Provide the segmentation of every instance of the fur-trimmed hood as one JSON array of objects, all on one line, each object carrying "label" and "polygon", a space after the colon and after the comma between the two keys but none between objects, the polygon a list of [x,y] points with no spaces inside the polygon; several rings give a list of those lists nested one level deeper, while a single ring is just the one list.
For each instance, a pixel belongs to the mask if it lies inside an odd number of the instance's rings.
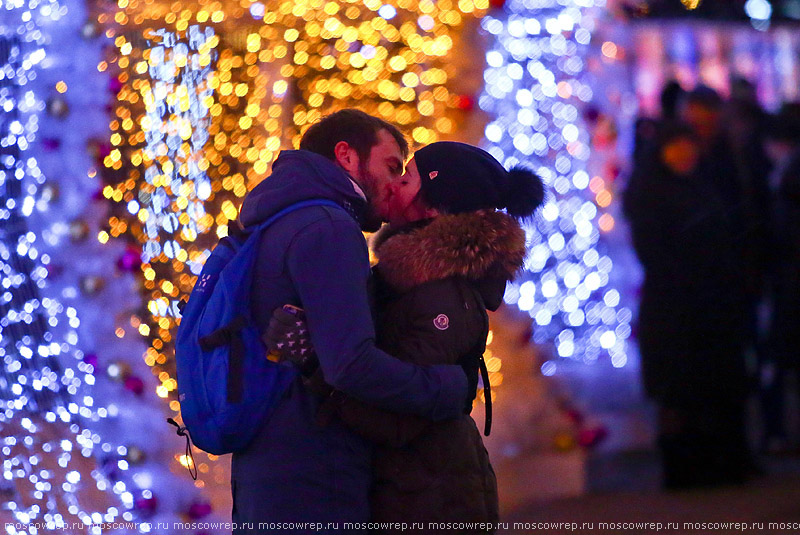
[{"label": "fur-trimmed hood", "polygon": [[526,254],[525,233],[515,218],[490,209],[453,215],[442,215],[419,227],[399,230],[387,226],[374,236],[373,247],[379,261],[378,270],[385,281],[398,291],[404,292],[429,281],[460,277],[473,281],[480,281],[484,279],[502,279],[503,284],[512,278],[522,266]]}]

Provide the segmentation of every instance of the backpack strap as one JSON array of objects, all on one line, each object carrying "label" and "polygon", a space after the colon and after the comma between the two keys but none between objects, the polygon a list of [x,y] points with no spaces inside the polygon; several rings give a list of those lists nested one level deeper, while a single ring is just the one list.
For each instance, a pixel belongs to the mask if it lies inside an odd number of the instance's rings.
[{"label": "backpack strap", "polygon": [[[481,335],[476,344],[462,359],[476,359],[483,384],[484,395],[485,415],[484,435],[489,436],[491,430],[492,420],[492,409],[491,388],[488,369],[485,362],[484,355],[486,348],[486,342],[489,331],[489,319],[486,307],[482,295],[463,279],[457,279],[457,284],[463,296],[465,290],[471,293],[477,301],[482,317],[484,323],[484,327]],[[464,302],[468,309],[467,300],[465,297]]]},{"label": "backpack strap", "polygon": [[186,439],[186,445],[184,458],[187,464],[187,467],[192,478],[196,481],[198,476],[197,473],[197,467],[193,458],[193,454],[191,446],[192,442],[188,430],[185,426],[181,426],[172,418],[168,418],[167,422],[177,428],[176,432],[178,436],[184,436]]},{"label": "backpack strap", "polygon": [[344,210],[344,208],[334,201],[327,199],[308,199],[310,200],[301,201],[288,206],[285,208],[274,214],[266,220],[255,227],[254,232],[264,230],[280,218],[292,212],[302,208],[313,206],[326,206],[338,208]]},{"label": "backpack strap", "polygon": [[240,403],[243,395],[243,389],[245,349],[240,330],[247,325],[247,319],[241,314],[227,325],[218,329],[199,339],[200,347],[205,353],[219,346],[230,345],[230,353],[228,365],[228,379],[226,400],[230,403]]},{"label": "backpack strap", "polygon": [[[228,377],[226,398],[229,403],[238,403],[242,401],[244,388],[244,365],[246,354],[244,343],[241,334],[241,330],[248,325],[248,317],[241,315],[235,318],[228,324],[199,339],[201,349],[205,352],[224,345],[230,345],[230,351],[228,365]],[[328,206],[343,209],[340,205],[331,200],[325,199],[310,199],[292,204],[276,213],[255,228],[252,233],[261,232],[283,216],[302,208],[314,206]],[[220,243],[227,244],[227,240],[223,239]]]},{"label": "backpack strap", "polygon": [[484,357],[483,353],[482,351],[478,358],[484,388],[485,410],[485,420],[484,435],[489,436],[492,424],[492,408],[491,387],[489,378],[489,374]]}]

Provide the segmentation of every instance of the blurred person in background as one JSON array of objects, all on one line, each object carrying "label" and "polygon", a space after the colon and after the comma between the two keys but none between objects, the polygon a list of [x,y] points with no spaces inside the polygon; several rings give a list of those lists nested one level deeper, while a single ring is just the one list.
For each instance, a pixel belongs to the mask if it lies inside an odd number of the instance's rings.
[{"label": "blurred person in background", "polygon": [[711,129],[707,126],[702,136],[698,136],[695,128],[685,124],[665,123],[659,128],[657,157],[636,167],[624,197],[624,211],[630,222],[634,248],[645,272],[638,322],[643,378],[646,392],[659,406],[659,446],[662,456],[665,488],[675,489],[743,482],[751,465],[745,436],[744,411],[747,383],[744,354],[747,294],[742,283],[744,275],[736,244],[742,223],[732,217],[733,212],[711,182],[700,174],[704,148],[712,146]]},{"label": "blurred person in background", "polygon": [[774,260],[771,272],[771,298],[773,310],[767,345],[768,360],[761,367],[761,395],[764,423],[765,438],[764,446],[767,453],[781,453],[789,449],[785,424],[785,379],[788,371],[797,370],[800,363],[800,103],[785,104],[778,113],[771,118],[767,135],[766,150],[774,166],[769,180],[773,195],[773,225],[771,242]]},{"label": "blurred person in background", "polygon": [[766,319],[763,305],[766,296],[767,276],[774,261],[773,249],[770,243],[772,204],[768,179],[773,165],[765,150],[765,137],[768,126],[768,115],[762,108],[757,100],[755,87],[746,79],[736,78],[732,82],[731,97],[724,109],[723,126],[731,150],[730,157],[735,165],[738,188],[740,192],[739,207],[743,220],[741,242],[743,259],[751,292],[750,315],[750,348],[756,352],[760,362],[764,358],[763,342]]},{"label": "blurred person in background", "polygon": [[656,139],[659,125],[665,122],[675,121],[678,111],[678,106],[686,93],[677,81],[672,80],[665,85],[660,95],[661,115],[657,118],[641,116],[636,119],[634,131],[633,163],[634,167],[653,158],[657,149],[657,143]]},{"label": "blurred person in background", "polygon": [[679,82],[673,79],[666,83],[661,92],[660,96],[661,116],[661,120],[667,122],[673,122],[677,119],[678,107],[684,97],[685,92]]},{"label": "blurred person in background", "polygon": [[770,164],[763,147],[763,132],[764,114],[755,98],[755,88],[745,80],[739,79],[732,82],[732,99],[726,103],[711,87],[699,86],[686,94],[679,107],[681,119],[691,127],[699,143],[700,151],[697,174],[716,194],[723,204],[723,210],[730,221],[736,222],[733,232],[734,256],[742,268],[742,278],[738,283],[745,291],[745,323],[744,328],[745,344],[751,377],[755,376],[756,360],[762,358],[760,350],[763,329],[760,329],[759,310],[764,298],[766,286],[766,276],[771,256],[769,237],[770,198],[767,180]]}]

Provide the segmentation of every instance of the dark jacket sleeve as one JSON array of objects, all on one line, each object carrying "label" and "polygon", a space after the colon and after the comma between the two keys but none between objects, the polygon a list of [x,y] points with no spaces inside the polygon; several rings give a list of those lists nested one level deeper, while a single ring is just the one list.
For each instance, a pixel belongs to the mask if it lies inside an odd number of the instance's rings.
[{"label": "dark jacket sleeve", "polygon": [[377,349],[367,292],[367,284],[370,273],[366,246],[363,236],[354,221],[343,213],[341,217],[333,209],[328,216],[309,224],[296,234],[287,251],[286,266],[306,314],[312,341],[318,355],[323,376],[331,386],[355,398],[380,408],[406,414],[414,414],[434,420],[454,418],[462,412],[467,393],[467,379],[459,366],[422,367],[403,362]]},{"label": "dark jacket sleeve", "polygon": [[[387,326],[387,341],[393,352],[399,359],[421,365],[428,366],[457,363],[460,358],[477,345],[485,334],[484,313],[480,304],[469,289],[454,280],[445,280],[430,283],[417,287],[392,306],[393,311],[399,313],[392,316],[391,325]],[[431,425],[435,425],[426,419],[384,411],[359,402],[351,398],[340,398],[337,402],[336,411],[341,420],[360,435],[376,443],[393,447],[402,447]]]}]

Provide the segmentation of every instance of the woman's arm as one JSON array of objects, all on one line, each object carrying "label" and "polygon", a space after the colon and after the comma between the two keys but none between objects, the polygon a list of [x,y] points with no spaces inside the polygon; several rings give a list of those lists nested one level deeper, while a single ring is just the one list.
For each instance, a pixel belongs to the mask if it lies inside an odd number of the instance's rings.
[{"label": "woman's arm", "polygon": [[[482,304],[473,291],[463,283],[453,280],[444,280],[425,284],[407,293],[398,301],[390,305],[392,314],[398,320],[383,326],[382,338],[388,349],[398,359],[424,366],[440,364],[456,364],[461,357],[485,339],[487,329],[486,314]],[[436,425],[428,420],[420,417],[389,412],[361,402],[327,386],[319,370],[307,382],[307,386],[325,399],[320,409],[321,419],[325,420],[331,415],[335,415],[358,434],[376,443],[391,447],[402,447],[416,437],[429,425]]]}]

